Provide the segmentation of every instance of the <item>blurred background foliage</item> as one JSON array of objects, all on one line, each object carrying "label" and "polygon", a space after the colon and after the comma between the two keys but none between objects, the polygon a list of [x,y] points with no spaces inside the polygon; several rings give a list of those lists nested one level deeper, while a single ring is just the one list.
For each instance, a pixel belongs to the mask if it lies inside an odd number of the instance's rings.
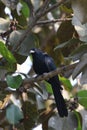
[{"label": "blurred background foliage", "polygon": [[[87,53],[87,38],[86,33],[87,24],[86,22],[87,20],[85,16],[86,12],[86,7],[87,3],[86,0],[77,0],[73,2],[72,0],[1,0],[0,3],[0,126],[0,130],[34,130],[40,123],[42,126],[41,130],[74,130],[76,127],[76,130],[87,130],[87,125],[86,112],[87,106],[86,102],[87,102],[87,85]],[[22,68],[22,72],[18,71],[20,70],[18,66],[21,66],[26,60],[29,55],[29,50],[34,47],[39,48],[50,55],[55,60],[56,66],[60,68],[64,66],[69,66],[73,63],[75,66],[69,69],[61,71],[60,76],[61,85],[62,85],[64,89],[63,91],[63,95],[66,101],[67,107],[69,111],[69,115],[67,118],[61,119],[58,115],[56,108],[54,99],[52,94],[52,90],[49,84],[45,81],[34,83],[29,83],[23,84],[23,81],[30,78],[35,74],[31,66],[29,66],[30,70],[29,69],[26,75]],[[28,61],[32,63],[32,60]],[[78,61],[78,64],[74,63]]]}]

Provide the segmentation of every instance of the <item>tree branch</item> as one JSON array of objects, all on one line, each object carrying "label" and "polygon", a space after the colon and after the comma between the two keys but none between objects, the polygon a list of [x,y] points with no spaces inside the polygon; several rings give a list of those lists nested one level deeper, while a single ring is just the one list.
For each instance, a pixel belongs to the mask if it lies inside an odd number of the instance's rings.
[{"label": "tree branch", "polygon": [[55,19],[51,20],[39,21],[35,24],[38,25],[50,24],[58,22],[69,21],[73,19],[71,18],[65,18],[61,19]]},{"label": "tree branch", "polygon": [[[49,12],[53,10],[54,9],[55,9],[60,6],[60,5],[65,3],[65,2],[69,0],[61,0],[61,1],[55,4],[47,9],[43,11],[39,11],[35,16],[30,18],[29,23],[28,29],[26,31],[17,44],[17,45],[13,47],[12,52],[17,51],[19,51],[17,50],[21,47],[20,46],[25,39],[31,32],[32,28],[34,28],[38,20]],[[47,2],[47,1],[46,0],[46,2]]]},{"label": "tree branch", "polygon": [[[78,63],[73,64],[69,65],[59,68],[58,68],[55,70],[48,73],[44,73],[44,74],[37,77],[33,77],[24,79],[23,82],[23,86],[27,84],[32,84],[35,82],[40,82],[38,81],[46,80],[53,77],[54,76],[59,74],[60,73],[65,73],[67,71],[72,70],[76,67]],[[7,89],[7,85],[6,81],[0,81],[0,91],[3,91],[6,87]],[[31,85],[29,85],[29,86],[30,86]]]},{"label": "tree branch", "polygon": [[46,9],[48,5],[50,0],[45,0],[45,1],[43,5],[40,10],[40,12],[42,12]]},{"label": "tree branch", "polygon": [[34,77],[26,79],[23,81],[23,84],[28,84],[34,82],[38,82],[44,80],[46,80],[53,77],[54,76],[59,74],[60,73],[65,73],[63,72],[68,71],[75,68],[78,63],[76,63],[74,64],[68,65],[61,68],[57,68],[57,69],[48,73],[44,73],[44,74],[37,77]]}]

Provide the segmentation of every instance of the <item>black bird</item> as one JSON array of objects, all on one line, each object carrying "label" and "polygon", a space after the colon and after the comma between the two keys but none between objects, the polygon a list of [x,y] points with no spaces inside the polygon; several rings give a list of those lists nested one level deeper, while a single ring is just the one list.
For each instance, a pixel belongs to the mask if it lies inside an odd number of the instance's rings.
[{"label": "black bird", "polygon": [[[55,63],[54,63],[53,59],[49,56],[48,55],[48,54],[42,52],[41,50],[35,48],[30,50],[30,54],[32,54],[33,62],[33,68],[37,75],[42,75],[44,73],[52,71],[56,69]],[[61,93],[62,87],[61,87],[59,79],[57,75],[53,77],[46,81],[49,82],[51,84],[53,92],[55,99],[56,104],[60,117],[68,116],[68,112],[66,106],[65,101]]]}]

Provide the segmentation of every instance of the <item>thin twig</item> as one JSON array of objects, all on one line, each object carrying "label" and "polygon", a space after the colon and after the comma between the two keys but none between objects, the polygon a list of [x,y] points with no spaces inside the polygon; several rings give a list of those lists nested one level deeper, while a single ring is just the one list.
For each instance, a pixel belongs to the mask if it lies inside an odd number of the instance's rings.
[{"label": "thin twig", "polygon": [[57,8],[61,5],[68,1],[69,0],[61,0],[61,1],[53,5],[46,10],[42,12],[42,16],[43,16],[49,12]]},{"label": "thin twig", "polygon": [[50,0],[45,0],[44,4],[43,5],[40,10],[40,12],[46,11],[44,10],[46,9],[48,5]]},{"label": "thin twig", "polygon": [[37,25],[41,25],[48,24],[52,24],[58,22],[69,21],[73,19],[71,18],[64,18],[62,19],[55,19],[51,20],[39,21],[35,24]]}]

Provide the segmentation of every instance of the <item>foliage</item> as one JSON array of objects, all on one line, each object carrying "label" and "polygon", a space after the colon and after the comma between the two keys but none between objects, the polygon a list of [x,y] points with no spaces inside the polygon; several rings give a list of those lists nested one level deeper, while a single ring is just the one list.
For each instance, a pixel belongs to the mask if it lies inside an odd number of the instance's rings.
[{"label": "foliage", "polygon": [[6,79],[8,86],[12,88],[16,88],[16,89],[20,87],[22,83],[22,77],[20,75],[14,76],[7,75]]},{"label": "foliage", "polygon": [[[29,50],[34,47],[39,48],[53,57],[54,60],[57,67],[59,67],[59,77],[61,84],[64,88],[64,92],[68,93],[67,97],[64,95],[67,106],[70,112],[69,115],[68,120],[71,121],[73,125],[69,126],[67,122],[64,129],[78,129],[78,130],[82,129],[82,124],[83,118],[81,122],[82,117],[78,108],[78,104],[82,105],[84,109],[87,109],[87,90],[81,90],[87,88],[87,44],[87,34],[86,30],[87,26],[87,17],[85,17],[87,10],[86,4],[87,6],[86,0],[83,1],[81,0],[74,1],[70,0],[20,0],[8,0],[1,0],[0,3],[0,110],[1,108],[0,115],[0,126],[5,129],[8,126],[12,126],[12,129],[30,130],[37,126],[38,124],[42,124],[43,130],[51,129],[50,121],[55,115],[58,115],[55,110],[55,102],[51,96],[53,93],[50,85],[46,81],[38,82],[36,78],[31,76],[35,74],[32,69],[26,75],[22,70],[23,74],[19,71],[18,76],[15,71],[18,71],[18,66],[25,62],[26,59],[29,55]],[[62,120],[62,125],[56,123],[53,129],[57,130],[58,126],[62,129],[64,124],[67,120]],[[71,84],[71,77],[77,81],[76,84]],[[4,11],[8,6],[10,14]],[[18,125],[22,124],[23,126],[21,129]],[[75,115],[74,116],[74,121],[72,117],[71,114]],[[80,74],[80,78],[76,77]],[[71,16],[73,12],[74,16]],[[80,82],[78,82],[78,78],[79,78]],[[60,117],[56,117],[60,120]],[[67,67],[67,70],[64,68]],[[6,121],[3,120],[6,118]],[[76,101],[75,99],[79,99]],[[77,121],[76,123],[75,118]],[[72,64],[73,62],[74,66]]]},{"label": "foliage", "polygon": [[74,111],[75,114],[77,118],[78,122],[78,128],[75,130],[82,130],[81,121],[80,117],[81,119],[80,115],[81,116],[78,112]]},{"label": "foliage", "polygon": [[20,120],[24,118],[23,115],[22,111],[15,105],[12,104],[11,106],[6,109],[6,117],[10,124],[14,125],[19,123]]},{"label": "foliage", "polygon": [[16,61],[14,57],[6,47],[3,42],[0,41],[0,53],[7,61],[11,63],[15,63]]},{"label": "foliage", "polygon": [[78,97],[78,99],[79,103],[85,107],[87,110],[87,106],[86,102],[87,100],[87,96],[86,96],[87,94],[87,90],[83,90],[77,93]]}]

